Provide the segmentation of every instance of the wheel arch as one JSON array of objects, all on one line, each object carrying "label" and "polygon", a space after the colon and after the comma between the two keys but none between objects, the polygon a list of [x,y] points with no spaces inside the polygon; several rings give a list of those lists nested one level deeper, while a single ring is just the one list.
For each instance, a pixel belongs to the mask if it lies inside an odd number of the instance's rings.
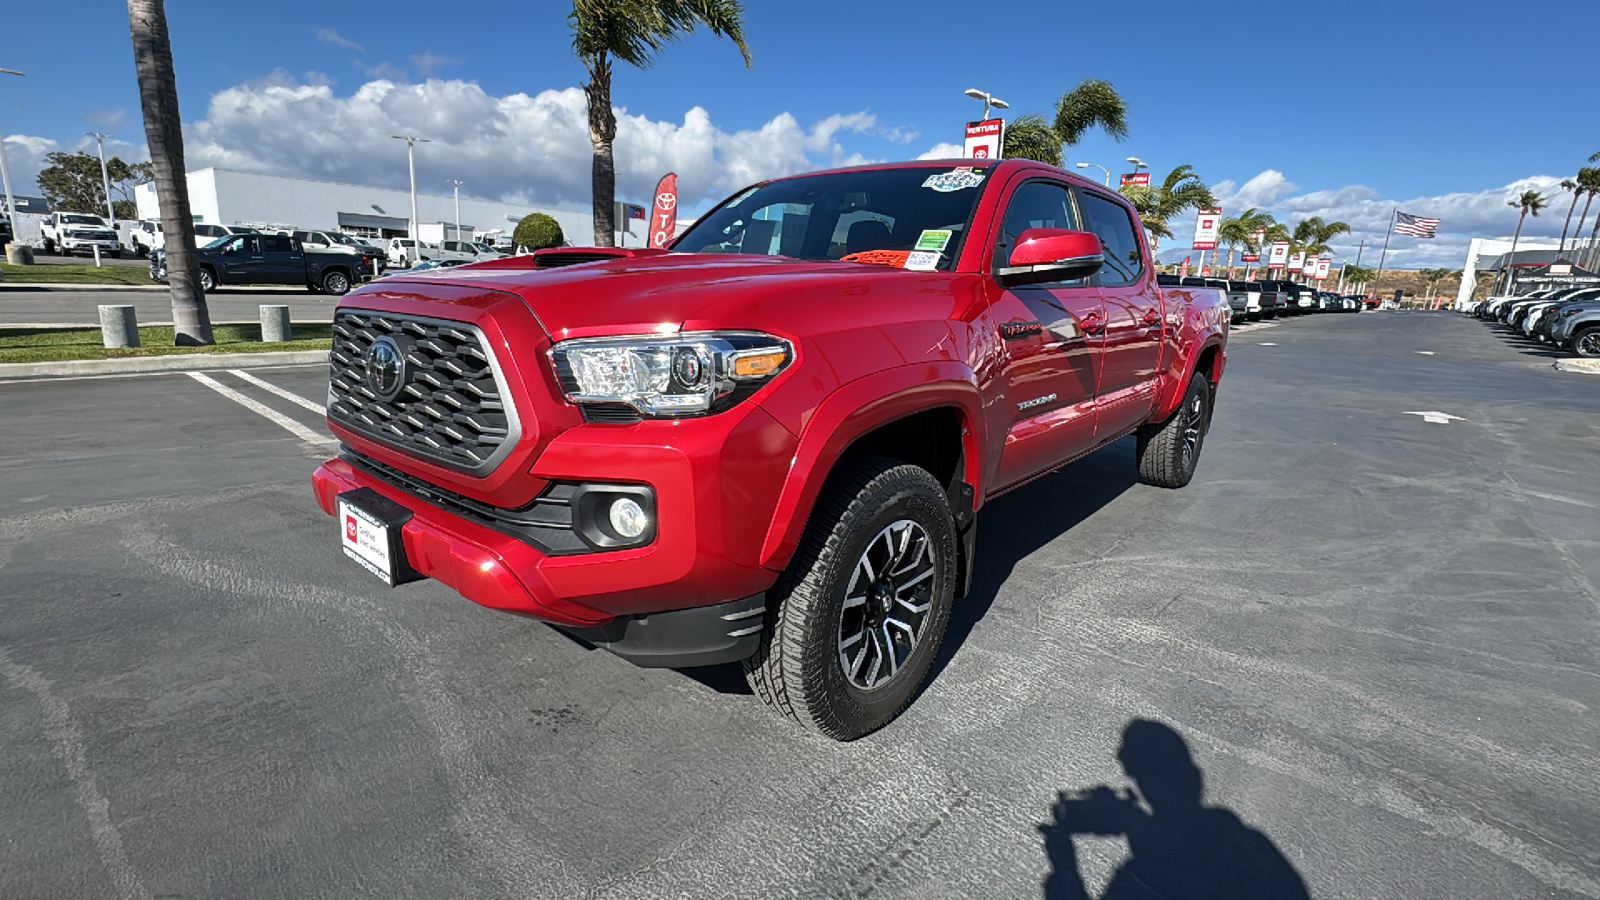
[{"label": "wheel arch", "polygon": [[788,566],[826,484],[843,462],[866,455],[895,459],[927,469],[945,486],[960,529],[968,527],[982,497],[980,455],[985,436],[981,401],[975,376],[962,363],[944,363],[898,367],[853,381],[826,397],[807,421],[762,547],[760,564],[778,572]]}]

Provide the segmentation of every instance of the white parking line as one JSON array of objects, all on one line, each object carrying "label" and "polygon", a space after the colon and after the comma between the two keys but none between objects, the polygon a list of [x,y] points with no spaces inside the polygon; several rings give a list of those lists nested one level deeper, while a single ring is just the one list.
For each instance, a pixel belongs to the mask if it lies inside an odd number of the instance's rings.
[{"label": "white parking line", "polygon": [[192,371],[187,373],[190,377],[235,402],[273,422],[308,443],[336,443],[338,440],[329,435],[318,434],[287,417],[232,389],[227,387],[201,372]]},{"label": "white parking line", "polygon": [[230,374],[259,387],[273,394],[320,415],[326,416],[326,410],[324,406],[286,390],[278,387],[241,370],[229,370]]}]

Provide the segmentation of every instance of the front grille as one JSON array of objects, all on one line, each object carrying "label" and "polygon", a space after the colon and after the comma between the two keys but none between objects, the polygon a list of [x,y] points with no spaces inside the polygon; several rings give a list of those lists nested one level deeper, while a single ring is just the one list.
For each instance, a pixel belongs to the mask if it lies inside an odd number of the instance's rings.
[{"label": "front grille", "polygon": [[[331,355],[329,417],[346,428],[416,457],[471,474],[486,474],[508,453],[520,434],[516,416],[480,331],[461,323],[345,308],[335,317]],[[392,338],[403,358],[398,394],[387,400],[380,396],[369,377],[367,362],[374,343],[386,336]]]}]

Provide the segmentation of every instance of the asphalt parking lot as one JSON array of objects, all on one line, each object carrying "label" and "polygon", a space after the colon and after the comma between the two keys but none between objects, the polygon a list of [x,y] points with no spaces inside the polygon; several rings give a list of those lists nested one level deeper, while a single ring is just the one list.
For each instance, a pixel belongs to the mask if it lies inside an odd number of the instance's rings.
[{"label": "asphalt parking lot", "polygon": [[[1549,359],[1453,313],[1326,315],[1238,329],[1196,482],[1176,493],[1137,485],[1128,440],[984,507],[975,594],[959,606],[925,694],[889,729],[852,744],[833,744],[780,722],[746,692],[736,666],[684,673],[637,669],[533,622],[479,608],[431,581],[390,591],[339,554],[333,521],[315,507],[307,477],[332,446],[313,408],[326,392],[320,367],[209,373],[216,387],[184,374],[0,384],[0,596],[0,897],[1100,897],[1122,865],[1113,895],[1239,896],[1251,876],[1265,895],[1353,898],[1600,897],[1600,478],[1600,377],[1553,370]],[[1121,834],[1131,816],[1154,823],[1134,847]],[[1151,815],[1116,793],[1136,785],[1156,804]],[[1202,777],[1205,810],[1180,789]],[[1123,894],[1131,871],[1151,892]]]}]

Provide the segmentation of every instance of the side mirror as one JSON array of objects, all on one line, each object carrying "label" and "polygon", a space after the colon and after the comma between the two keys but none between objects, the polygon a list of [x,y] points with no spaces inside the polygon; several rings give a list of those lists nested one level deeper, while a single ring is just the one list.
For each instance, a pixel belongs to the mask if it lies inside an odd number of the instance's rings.
[{"label": "side mirror", "polygon": [[1011,286],[1075,280],[1092,276],[1104,263],[1103,249],[1098,236],[1088,232],[1063,229],[1031,228],[1020,233],[1005,266],[999,269],[997,277],[1002,285]]}]

